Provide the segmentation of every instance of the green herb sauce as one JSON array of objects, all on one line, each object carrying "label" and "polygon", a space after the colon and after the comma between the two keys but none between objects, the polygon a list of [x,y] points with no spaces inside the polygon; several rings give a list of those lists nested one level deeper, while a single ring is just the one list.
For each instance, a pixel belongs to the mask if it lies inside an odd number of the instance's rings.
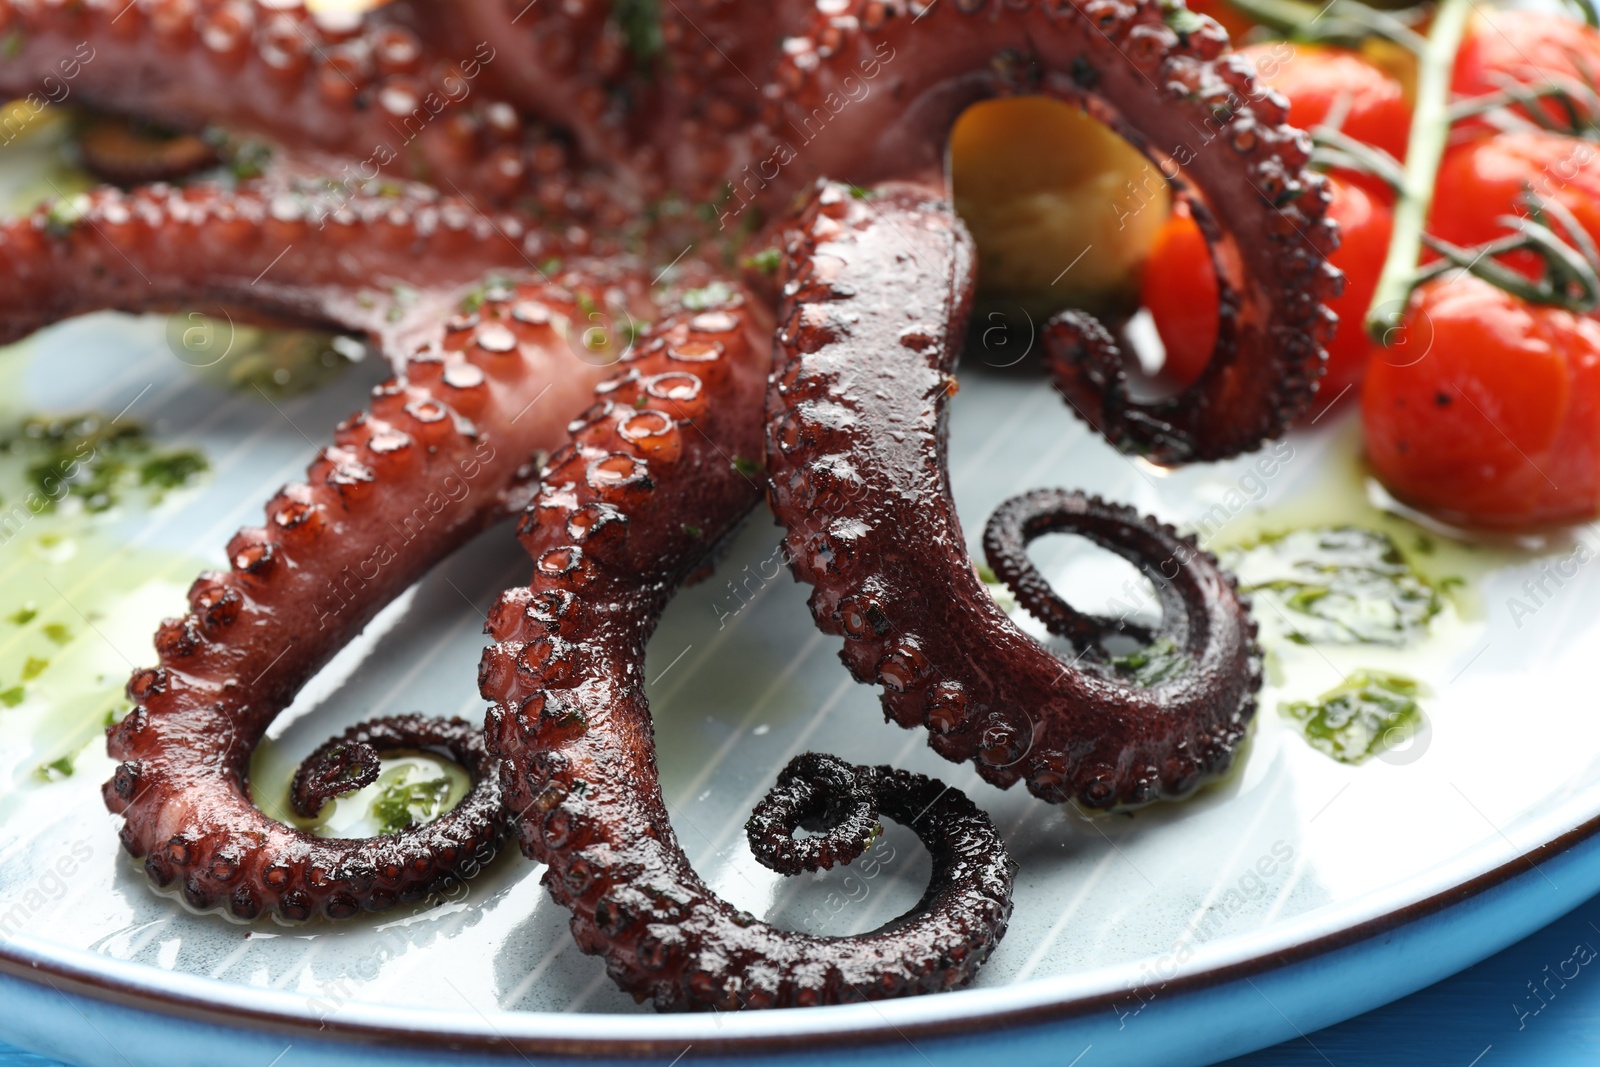
[{"label": "green herb sauce", "polygon": [[1410,738],[1423,723],[1423,713],[1417,698],[1426,695],[1421,684],[1405,676],[1363,669],[1347,676],[1342,684],[1311,701],[1280,704],[1280,713],[1299,724],[1309,745],[1342,762],[1354,764]]},{"label": "green herb sauce", "polygon": [[1238,576],[1241,586],[1267,609],[1257,613],[1269,619],[1277,613],[1288,628],[1287,639],[1302,644],[1382,645],[1401,648],[1424,636],[1444,605],[1441,593],[1412,566],[1390,535],[1358,526],[1331,526],[1269,534],[1225,554],[1222,562]]},{"label": "green herb sauce", "polygon": [[[32,416],[11,432],[0,436],[0,458],[11,457],[20,462],[28,491],[24,502],[18,505],[37,515],[55,512],[61,504],[71,498],[89,513],[101,513],[116,507],[133,487],[149,490],[152,502],[158,502],[167,492],[193,485],[210,466],[201,452],[191,449],[158,449],[140,425],[130,421],[109,421],[93,413],[61,417]],[[22,626],[21,612],[10,619]]]},{"label": "green herb sauce", "polygon": [[408,780],[408,769],[397,768],[383,774],[375,784],[379,791],[370,808],[372,818],[382,834],[399,833],[443,812],[452,790],[451,778],[445,776],[419,781]]}]

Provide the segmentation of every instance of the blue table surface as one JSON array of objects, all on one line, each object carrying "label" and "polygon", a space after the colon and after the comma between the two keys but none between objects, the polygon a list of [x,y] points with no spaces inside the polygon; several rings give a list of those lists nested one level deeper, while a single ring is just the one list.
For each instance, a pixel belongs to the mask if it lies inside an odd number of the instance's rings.
[{"label": "blue table surface", "polygon": [[[1335,1067],[1427,1064],[1445,1067],[1500,1067],[1507,1064],[1533,1064],[1549,1067],[1600,1064],[1600,966],[1588,966],[1600,962],[1600,897],[1596,897],[1523,941],[1469,969],[1406,998],[1346,1022],[1230,1062],[1226,1067]],[[0,1044],[0,1067],[64,1067],[56,1062]],[[1088,1058],[1077,1067],[1095,1067]]]}]

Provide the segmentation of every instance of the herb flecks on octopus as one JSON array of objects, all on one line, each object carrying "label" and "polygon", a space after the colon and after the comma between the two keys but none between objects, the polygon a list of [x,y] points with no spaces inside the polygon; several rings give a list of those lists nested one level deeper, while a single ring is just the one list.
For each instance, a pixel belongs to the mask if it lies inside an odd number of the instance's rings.
[{"label": "herb flecks on octopus", "polygon": [[[275,145],[264,182],[235,190],[152,188],[64,201],[0,231],[0,336],[13,339],[59,318],[101,307],[162,311],[193,302],[367,335],[392,357],[398,376],[228,550],[232,568],[195,585],[191,614],[161,629],[158,667],[134,678],[135,712],[110,734],[120,771],[106,792],[130,850],[198,906],[295,918],[414,900],[498,837],[479,803],[388,839],[319,842],[257,811],[244,778],[250,750],[306,680],[386,603],[474,532],[532,500],[519,532],[535,560],[531,582],[500,599],[479,677],[499,773],[475,776],[475,798],[497,786],[524,853],[550,864],[545,882],[572,914],[576,940],[634,994],[670,1008],[796,1005],[950,989],[969,981],[1005,930],[1012,876],[997,834],[963,796],[916,775],[813,758],[791,768],[750,825],[757,855],[783,871],[849,861],[882,817],[910,824],[935,855],[934,881],[914,912],[875,934],[835,941],[771,929],[714,897],[687,864],[664,809],[642,681],[645,644],[673,590],[711,557],[767,489],[820,626],[846,637],[844,660],[858,678],[884,686],[886,713],[1000,786],[1023,780],[1041,798],[1110,808],[1183,795],[1229,765],[1252,712],[1259,674],[1248,618],[1231,582],[1190,541],[1124,510],[1070,494],[1030,496],[1001,510],[986,538],[996,566],[1084,658],[1070,668],[1007,622],[973,574],[949,493],[944,424],[973,277],[971,244],[946,202],[942,170],[949,128],[964,107],[995,95],[1044,94],[1083,106],[1161,164],[1211,242],[1221,288],[1219,340],[1207,372],[1176,398],[1131,400],[1123,352],[1092,318],[1067,313],[1046,330],[1056,384],[1081,416],[1119,448],[1165,463],[1226,458],[1280,433],[1314,395],[1337,277],[1324,262],[1335,241],[1323,180],[1306,169],[1310,145],[1209,20],[1156,0],[723,3],[391,3],[363,17],[319,22],[294,2],[0,3],[0,92],[21,94],[69,83],[75,99],[193,134],[232,152],[259,139]],[[1079,533],[1131,559],[1154,580],[1165,617],[1155,630],[1123,632],[1172,652],[1159,675],[1131,676],[1102,648],[1109,625],[1064,604],[1027,565],[1023,544],[1043,531]],[[302,806],[369,774],[389,722],[303,767]],[[726,264],[778,242],[783,298],[727,278]],[[386,532],[446,477],[472,483],[401,546]],[[626,339],[587,345],[593,309],[627,307],[642,332]],[[381,556],[376,576],[329,600],[327,585]]]}]

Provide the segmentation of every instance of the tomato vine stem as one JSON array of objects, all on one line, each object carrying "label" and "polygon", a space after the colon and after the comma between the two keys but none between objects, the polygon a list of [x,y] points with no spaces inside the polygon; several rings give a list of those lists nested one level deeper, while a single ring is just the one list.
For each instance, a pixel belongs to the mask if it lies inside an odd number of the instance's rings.
[{"label": "tomato vine stem", "polygon": [[1450,130],[1451,84],[1456,58],[1464,37],[1473,0],[1441,0],[1419,59],[1416,96],[1401,187],[1393,213],[1393,231],[1388,253],[1364,326],[1377,344],[1401,339],[1397,332],[1418,277],[1418,264],[1441,161]]}]

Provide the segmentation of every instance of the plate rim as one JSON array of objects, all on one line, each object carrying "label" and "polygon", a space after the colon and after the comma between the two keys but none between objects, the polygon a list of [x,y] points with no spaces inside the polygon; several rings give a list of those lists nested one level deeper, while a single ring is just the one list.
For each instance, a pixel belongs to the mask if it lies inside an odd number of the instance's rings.
[{"label": "plate rim", "polygon": [[[939,1040],[969,1036],[975,1031],[1023,1030],[1066,1021],[1110,1008],[1129,994],[1121,989],[978,1011],[945,1012],[922,1019],[892,1020],[874,1003],[809,1009],[806,1016],[828,1015],[823,1024],[783,1033],[708,1033],[686,1024],[705,1022],[706,1014],[639,1016],[659,1022],[659,1032],[611,1037],[504,1032],[485,1020],[491,1033],[462,1028],[447,1015],[438,1026],[408,1027],[374,1018],[321,1018],[246,1003],[251,987],[240,986],[233,999],[209,998],[181,989],[165,988],[140,973],[171,974],[147,965],[115,960],[116,974],[73,957],[106,958],[65,947],[53,954],[46,943],[26,936],[0,942],[0,974],[137,1010],[209,1024],[332,1041],[349,1046],[392,1047],[482,1055],[515,1054],[600,1060],[675,1055],[688,1040],[705,1055],[730,1056],[878,1046],[918,1037]],[[1257,951],[1247,958],[1212,965],[1165,980],[1158,988],[1172,996],[1193,995],[1313,961],[1442,913],[1539,870],[1540,862],[1569,853],[1600,836],[1598,782],[1571,799],[1587,800],[1588,818],[1463,880],[1373,916],[1277,950]],[[851,1024],[862,1008],[877,1012],[878,1020],[867,1025]],[[1454,858],[1459,862],[1494,844],[1492,837]],[[182,976],[187,984],[229,986],[196,976]],[[514,1013],[534,1022],[552,1013]],[[942,997],[911,998],[911,1003],[945,1001]],[[986,992],[1025,990],[1027,983]],[[682,1033],[671,1034],[673,1021],[683,1021]],[[25,941],[40,947],[30,952],[21,943]]]}]

